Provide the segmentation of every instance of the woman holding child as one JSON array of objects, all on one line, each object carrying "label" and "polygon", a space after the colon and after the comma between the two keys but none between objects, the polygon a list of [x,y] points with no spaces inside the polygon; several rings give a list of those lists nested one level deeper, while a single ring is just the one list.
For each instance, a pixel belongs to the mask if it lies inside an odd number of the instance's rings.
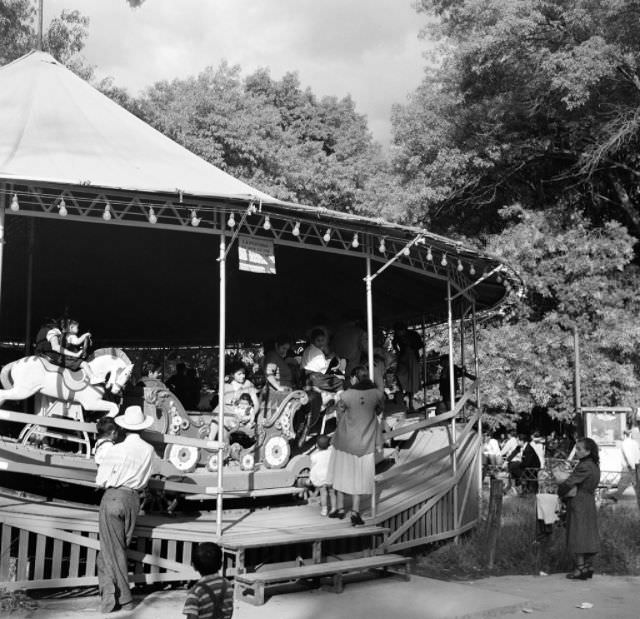
[{"label": "woman holding child", "polygon": [[352,496],[351,524],[355,526],[365,524],[360,515],[360,495],[371,495],[375,473],[375,453],[379,439],[379,428],[376,414],[381,410],[384,394],[370,379],[366,368],[359,366],[353,370],[351,378],[351,388],[341,393],[338,408],[337,426],[333,441],[333,451],[329,464],[328,479],[336,492],[336,509],[332,510],[328,517],[345,518],[344,493]]}]

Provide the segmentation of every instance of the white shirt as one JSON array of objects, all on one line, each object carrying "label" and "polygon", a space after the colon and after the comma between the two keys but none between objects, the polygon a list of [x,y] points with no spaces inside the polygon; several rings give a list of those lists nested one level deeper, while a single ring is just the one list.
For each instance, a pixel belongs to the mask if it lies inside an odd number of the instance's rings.
[{"label": "white shirt", "polygon": [[334,447],[330,446],[327,449],[314,451],[310,456],[311,466],[309,476],[311,482],[316,488],[329,484],[328,476],[329,464]]},{"label": "white shirt", "polygon": [[153,447],[142,439],[136,434],[129,434],[122,442],[112,446],[103,457],[99,465],[95,484],[100,487],[111,488],[124,487],[137,490],[145,487],[153,471],[157,458]]},{"label": "white shirt", "polygon": [[301,365],[306,371],[313,372],[325,373],[329,367],[330,361],[321,349],[312,344],[310,344],[304,351],[302,356]]},{"label": "white shirt", "polygon": [[630,436],[623,439],[621,446],[623,457],[623,467],[629,467],[634,469],[637,464],[640,463],[640,448],[635,440]]},{"label": "white shirt", "polygon": [[501,452],[500,450],[501,455],[506,457],[510,455],[514,449],[518,448],[518,441],[516,437],[511,436],[507,440],[502,447]]},{"label": "white shirt", "polygon": [[487,455],[492,455],[499,456],[501,452],[498,441],[494,438],[490,438],[484,445],[483,449],[483,453]]}]

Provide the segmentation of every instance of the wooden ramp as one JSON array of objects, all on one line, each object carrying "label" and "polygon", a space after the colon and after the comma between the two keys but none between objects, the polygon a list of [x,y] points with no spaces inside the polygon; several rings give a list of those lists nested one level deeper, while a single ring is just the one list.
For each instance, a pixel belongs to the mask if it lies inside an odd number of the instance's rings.
[{"label": "wooden ramp", "polygon": [[[318,505],[304,504],[265,508],[224,510],[222,537],[215,536],[216,512],[172,517],[146,515],[139,518],[130,552],[132,581],[148,583],[191,580],[198,577],[191,566],[193,544],[204,541],[217,541],[225,548],[227,572],[232,575],[302,564],[313,565],[337,558],[344,560],[398,551],[456,536],[474,526],[477,518],[477,487],[479,455],[479,438],[475,428],[475,417],[459,429],[455,442],[446,427],[439,427],[439,422],[451,419],[451,412],[435,419],[419,420],[393,432],[403,440],[398,445],[395,463],[376,476],[375,503],[363,503],[365,527],[352,527],[347,520],[341,521],[320,516]],[[97,584],[96,560],[98,549],[98,507],[71,503],[53,502],[0,492],[0,586],[8,589],[70,587]]]}]

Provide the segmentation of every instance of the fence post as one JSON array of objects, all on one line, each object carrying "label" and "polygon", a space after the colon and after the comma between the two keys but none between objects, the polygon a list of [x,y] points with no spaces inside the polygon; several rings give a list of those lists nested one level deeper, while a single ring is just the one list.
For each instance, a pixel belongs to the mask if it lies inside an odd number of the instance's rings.
[{"label": "fence post", "polygon": [[640,508],[640,463],[636,464],[635,471],[635,485],[634,489],[639,510]]},{"label": "fence post", "polygon": [[497,542],[501,526],[501,517],[503,498],[503,484],[501,479],[491,479],[490,486],[490,492],[487,523],[487,546],[488,568],[493,569]]}]

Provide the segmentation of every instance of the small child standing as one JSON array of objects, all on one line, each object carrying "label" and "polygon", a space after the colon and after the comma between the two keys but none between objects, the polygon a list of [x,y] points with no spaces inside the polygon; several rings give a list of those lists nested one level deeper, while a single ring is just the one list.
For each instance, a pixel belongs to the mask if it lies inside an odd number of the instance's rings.
[{"label": "small child standing", "polygon": [[328,477],[329,462],[333,452],[329,437],[325,435],[320,435],[317,439],[316,444],[318,449],[311,454],[310,482],[319,489],[321,506],[321,515],[326,517],[329,513],[328,504],[328,500],[330,501],[331,511],[335,510],[336,498],[335,491],[331,486]]},{"label": "small child standing", "polygon": [[225,578],[218,574],[222,565],[222,550],[216,543],[205,542],[197,545],[193,551],[192,565],[203,577],[189,590],[182,613],[189,619],[229,619],[233,616],[234,604],[233,586]]}]

